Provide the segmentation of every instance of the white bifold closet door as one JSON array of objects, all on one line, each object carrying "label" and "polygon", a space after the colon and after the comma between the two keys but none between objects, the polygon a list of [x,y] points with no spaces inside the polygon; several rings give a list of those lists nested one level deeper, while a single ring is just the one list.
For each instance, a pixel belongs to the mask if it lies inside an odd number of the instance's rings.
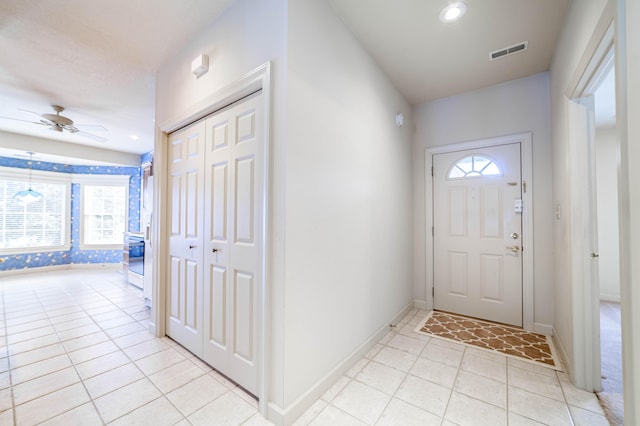
[{"label": "white bifold closet door", "polygon": [[169,140],[169,181],[170,229],[168,269],[167,334],[202,359],[252,393],[257,393],[257,379],[258,299],[263,267],[264,155],[263,118],[261,94],[259,92],[170,135]]}]

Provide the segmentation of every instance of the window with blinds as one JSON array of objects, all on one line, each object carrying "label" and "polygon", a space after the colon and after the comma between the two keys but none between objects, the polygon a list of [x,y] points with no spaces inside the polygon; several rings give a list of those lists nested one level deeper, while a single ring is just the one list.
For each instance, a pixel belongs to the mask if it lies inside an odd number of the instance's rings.
[{"label": "window with blinds", "polygon": [[0,252],[11,253],[64,250],[68,248],[68,233],[69,227],[68,220],[68,184],[62,183],[33,181],[30,188],[44,195],[39,201],[26,204],[14,199],[14,195],[20,191],[27,190],[29,186],[28,182],[21,180],[14,180],[0,176]]},{"label": "window with blinds", "polygon": [[128,204],[127,185],[101,185],[83,184],[83,218],[82,225],[83,245],[90,246],[115,246],[121,248],[126,227]]}]

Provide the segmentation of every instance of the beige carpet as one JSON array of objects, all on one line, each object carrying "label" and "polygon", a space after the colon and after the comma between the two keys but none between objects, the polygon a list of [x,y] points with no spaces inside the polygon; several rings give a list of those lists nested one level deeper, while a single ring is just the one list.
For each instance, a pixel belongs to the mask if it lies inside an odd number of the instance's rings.
[{"label": "beige carpet", "polygon": [[547,336],[522,330],[523,329],[438,311],[431,311],[415,331],[428,335],[451,340],[484,349],[501,353],[528,362],[557,370],[562,370],[559,360],[554,354],[551,339]]},{"label": "beige carpet", "polygon": [[597,394],[606,416],[612,426],[619,426],[624,424],[623,420],[624,414],[622,368],[620,314],[620,305],[616,303],[601,302],[600,309],[601,341],[602,390]]}]

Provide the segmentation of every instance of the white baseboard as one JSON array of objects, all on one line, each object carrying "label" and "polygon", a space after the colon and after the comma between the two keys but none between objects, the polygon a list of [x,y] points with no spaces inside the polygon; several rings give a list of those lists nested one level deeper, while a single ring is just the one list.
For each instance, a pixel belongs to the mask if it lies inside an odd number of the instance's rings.
[{"label": "white baseboard", "polygon": [[570,380],[573,376],[573,366],[568,361],[568,357],[565,349],[561,342],[557,337],[558,335],[556,330],[552,327],[553,331],[552,337],[553,343],[558,352],[562,362],[564,368]]},{"label": "white baseboard", "polygon": [[549,336],[553,336],[554,334],[553,330],[553,326],[551,325],[540,323],[534,323],[534,329],[533,331],[537,333]]},{"label": "white baseboard", "polygon": [[600,301],[618,303],[620,303],[620,294],[606,293],[601,293],[600,296]]},{"label": "white baseboard", "polygon": [[47,272],[59,270],[66,270],[71,269],[71,264],[63,264],[61,265],[54,265],[48,266],[27,268],[7,270],[5,271],[0,271],[0,275],[13,275],[30,273],[34,273]]},{"label": "white baseboard", "polygon": [[4,271],[0,271],[0,276],[5,275],[12,275],[30,273],[40,273],[60,270],[81,269],[90,269],[121,270],[123,265],[119,262],[117,263],[99,263],[77,264],[69,264],[55,265],[8,270]]},{"label": "white baseboard", "polygon": [[122,265],[121,261],[116,263],[98,263],[76,264],[71,264],[69,265],[71,269],[89,269],[122,270]]},{"label": "white baseboard", "polygon": [[390,331],[389,324],[398,324],[414,307],[416,302],[412,301],[391,318],[339,364],[313,385],[302,395],[285,409],[273,403],[268,403],[267,415],[267,419],[276,425],[290,425],[298,418],[330,388],[373,347]]}]

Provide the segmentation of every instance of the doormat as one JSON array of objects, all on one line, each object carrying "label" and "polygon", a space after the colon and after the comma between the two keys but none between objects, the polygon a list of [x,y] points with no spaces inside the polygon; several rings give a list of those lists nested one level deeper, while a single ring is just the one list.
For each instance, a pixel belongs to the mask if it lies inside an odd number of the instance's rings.
[{"label": "doormat", "polygon": [[522,329],[505,325],[438,311],[431,311],[414,331],[431,336],[454,341],[493,352],[498,352],[517,359],[556,370],[562,371],[561,363],[555,354],[551,337],[526,331]]}]

